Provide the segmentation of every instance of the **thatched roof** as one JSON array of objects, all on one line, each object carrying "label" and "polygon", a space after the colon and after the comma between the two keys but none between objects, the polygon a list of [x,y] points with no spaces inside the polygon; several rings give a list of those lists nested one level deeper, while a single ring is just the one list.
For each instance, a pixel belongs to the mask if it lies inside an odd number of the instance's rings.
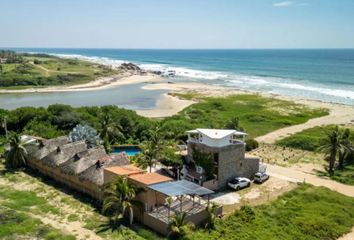
[{"label": "thatched roof", "polygon": [[85,152],[76,154],[72,157],[60,167],[62,173],[71,175],[75,175],[79,174],[87,169],[92,166],[95,165],[98,160],[103,157],[106,156],[105,150],[102,148],[91,148],[93,149],[89,149]]},{"label": "thatched roof", "polygon": [[79,153],[87,151],[87,146],[85,142],[83,141],[79,141],[77,142],[71,143],[58,147],[48,155],[42,159],[43,164],[48,165],[46,166],[54,167],[62,165],[74,156]]},{"label": "thatched roof", "polygon": [[120,153],[110,156],[106,156],[100,159],[92,166],[83,172],[79,175],[79,179],[89,181],[101,187],[104,183],[104,176],[103,169],[109,167],[117,166],[121,166],[129,164],[128,156],[124,153]]},{"label": "thatched roof", "polygon": [[64,136],[63,136],[55,138],[46,140],[42,139],[41,141],[40,139],[38,144],[36,145],[30,145],[28,151],[29,156],[30,158],[38,161],[45,157],[49,154],[57,149],[57,147],[63,146],[69,142],[68,137]]}]

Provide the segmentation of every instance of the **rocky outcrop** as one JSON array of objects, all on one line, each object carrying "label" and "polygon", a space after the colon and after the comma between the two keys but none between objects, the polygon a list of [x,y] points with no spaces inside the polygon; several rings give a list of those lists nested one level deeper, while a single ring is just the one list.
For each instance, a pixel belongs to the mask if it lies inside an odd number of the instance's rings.
[{"label": "rocky outcrop", "polygon": [[132,63],[124,63],[120,65],[119,68],[120,69],[127,71],[136,71],[140,72],[141,70],[141,68],[136,65]]}]

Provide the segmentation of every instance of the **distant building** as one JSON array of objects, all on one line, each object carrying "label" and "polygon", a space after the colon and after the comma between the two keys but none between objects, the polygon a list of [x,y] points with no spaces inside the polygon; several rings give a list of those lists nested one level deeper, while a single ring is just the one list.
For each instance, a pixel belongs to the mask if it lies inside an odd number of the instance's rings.
[{"label": "distant building", "polygon": [[[186,179],[213,190],[221,188],[226,186],[227,182],[236,177],[246,177],[252,179],[254,175],[259,169],[259,158],[255,157],[245,157],[245,139],[246,133],[234,130],[214,129],[196,129],[187,132],[188,136],[187,153],[187,159],[190,164],[184,167],[181,171],[181,175]],[[198,158],[201,154],[208,158],[212,162],[211,173],[207,173],[205,169],[197,164]]]},{"label": "distant building", "polygon": [[7,62],[7,58],[0,58],[0,64],[5,64]]}]

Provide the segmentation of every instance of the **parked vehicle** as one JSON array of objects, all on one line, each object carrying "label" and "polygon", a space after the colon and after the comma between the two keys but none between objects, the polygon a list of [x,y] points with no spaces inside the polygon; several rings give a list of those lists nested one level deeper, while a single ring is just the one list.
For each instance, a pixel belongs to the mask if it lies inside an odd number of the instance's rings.
[{"label": "parked vehicle", "polygon": [[251,185],[251,181],[247,178],[239,177],[237,177],[228,182],[228,186],[236,190],[240,190],[238,189],[249,187]]},{"label": "parked vehicle", "polygon": [[255,174],[254,178],[254,182],[258,183],[262,183],[269,179],[269,175],[264,172],[263,173],[259,172]]}]

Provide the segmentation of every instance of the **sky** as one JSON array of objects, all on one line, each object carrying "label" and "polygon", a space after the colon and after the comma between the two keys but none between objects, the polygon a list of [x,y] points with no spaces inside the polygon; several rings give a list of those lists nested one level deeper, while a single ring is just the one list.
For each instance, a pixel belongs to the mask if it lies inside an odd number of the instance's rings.
[{"label": "sky", "polygon": [[176,49],[203,48],[340,48],[354,48],[354,0],[295,0],[291,1],[273,0],[123,0],[0,0],[0,47],[69,48],[162,48]]}]

